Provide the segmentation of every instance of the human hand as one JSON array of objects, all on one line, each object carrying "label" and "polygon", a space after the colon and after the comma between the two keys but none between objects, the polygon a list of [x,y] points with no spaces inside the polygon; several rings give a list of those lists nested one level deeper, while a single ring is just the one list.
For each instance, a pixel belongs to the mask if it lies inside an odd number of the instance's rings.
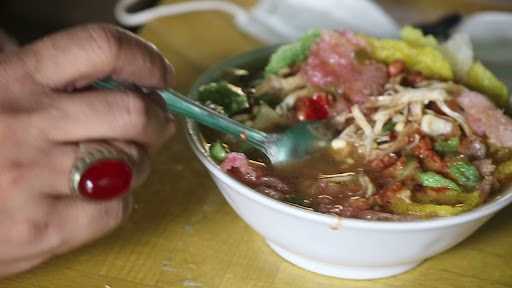
[{"label": "human hand", "polygon": [[104,201],[91,201],[73,194],[70,187],[70,173],[79,151],[79,143],[100,140],[107,141],[132,155],[138,164],[147,163],[143,153],[136,153],[141,150],[154,151],[173,133],[174,127],[168,114],[152,99],[128,92],[83,89],[96,80],[108,77],[146,87],[163,88],[170,85],[173,69],[153,47],[127,32],[109,26],[99,25],[89,25],[62,32],[43,39],[14,53],[0,55],[0,175],[0,277],[6,275],[26,270],[48,259],[96,239],[110,231],[120,223],[129,211],[127,198]]}]

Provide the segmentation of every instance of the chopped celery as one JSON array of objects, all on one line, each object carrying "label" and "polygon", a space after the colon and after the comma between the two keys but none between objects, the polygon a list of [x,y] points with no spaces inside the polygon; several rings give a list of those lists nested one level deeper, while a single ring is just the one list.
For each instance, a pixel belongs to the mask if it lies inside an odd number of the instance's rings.
[{"label": "chopped celery", "polygon": [[239,87],[232,85],[225,81],[216,82],[207,84],[200,87],[198,93],[198,100],[203,103],[207,103],[209,102],[222,107],[227,115],[231,115],[241,111],[249,107],[247,96]]},{"label": "chopped celery", "polygon": [[219,141],[216,142],[210,145],[209,150],[210,157],[216,162],[219,163],[225,160],[227,156],[228,152],[225,146]]},{"label": "chopped celery", "polygon": [[265,75],[277,74],[285,68],[289,67],[298,63],[306,59],[309,53],[310,49],[312,45],[320,36],[320,30],[312,30],[306,34],[296,42],[281,46],[277,51],[273,53],[268,64],[265,69]]},{"label": "chopped celery", "polygon": [[509,100],[509,95],[507,87],[504,83],[497,79],[496,76],[478,61],[477,61],[472,64],[469,70],[464,84],[468,85],[469,87],[485,94],[497,105],[501,108],[507,108]]},{"label": "chopped celery", "polygon": [[434,172],[421,172],[423,173],[418,173],[418,179],[421,185],[431,188],[446,188],[460,192],[462,191],[460,187],[454,182],[453,181],[442,176]]},{"label": "chopped celery", "polygon": [[460,160],[449,164],[448,167],[450,174],[459,184],[467,188],[472,189],[476,187],[480,182],[481,178],[479,173],[475,166],[468,162]]},{"label": "chopped celery", "polygon": [[497,169],[496,170],[495,175],[498,181],[502,182],[505,181],[512,179],[512,160],[508,160],[498,165]]},{"label": "chopped celery", "polygon": [[446,139],[439,139],[435,142],[434,146],[434,150],[437,152],[444,154],[453,153],[458,151],[459,146],[460,142],[459,138],[455,137],[452,138]]},{"label": "chopped celery", "polygon": [[413,27],[411,26],[405,26],[401,29],[400,34],[400,38],[406,42],[411,45],[420,46],[438,47],[438,42],[436,38],[431,35],[425,36],[421,30]]}]

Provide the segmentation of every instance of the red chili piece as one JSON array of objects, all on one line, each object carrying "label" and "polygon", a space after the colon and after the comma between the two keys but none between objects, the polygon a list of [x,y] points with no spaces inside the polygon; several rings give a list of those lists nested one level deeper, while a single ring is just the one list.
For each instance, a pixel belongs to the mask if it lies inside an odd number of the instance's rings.
[{"label": "red chili piece", "polygon": [[321,120],[325,119],[329,117],[329,107],[331,106],[332,102],[328,94],[321,92],[317,92],[311,97],[305,97],[297,99],[296,108],[297,118],[301,121],[312,121]]},{"label": "red chili piece", "polygon": [[398,75],[405,71],[406,67],[406,65],[404,61],[400,60],[396,60],[394,61],[388,65],[388,73],[389,77],[393,77]]},{"label": "red chili piece", "polygon": [[94,163],[84,171],[78,185],[78,190],[81,195],[94,200],[105,200],[118,197],[128,192],[131,186],[133,178],[133,173],[131,167],[125,161],[117,160],[103,160]]},{"label": "red chili piece", "polygon": [[441,173],[446,173],[448,169],[447,165],[441,158],[432,148],[432,143],[430,139],[423,135],[417,145],[412,148],[413,155],[414,154],[422,160],[422,162],[427,170],[435,171]]}]

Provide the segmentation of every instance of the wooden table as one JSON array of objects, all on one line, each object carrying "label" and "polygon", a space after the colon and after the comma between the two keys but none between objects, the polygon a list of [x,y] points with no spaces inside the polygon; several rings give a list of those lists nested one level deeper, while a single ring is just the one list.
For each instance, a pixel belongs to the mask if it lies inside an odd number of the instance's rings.
[{"label": "wooden table", "polygon": [[[207,287],[284,287],[311,288],[334,287],[494,287],[498,288],[512,287],[512,207],[507,208],[496,216],[473,236],[449,251],[427,261],[414,270],[396,277],[373,281],[355,281],[341,280],[310,273],[284,261],[267,247],[262,238],[249,228],[229,207],[189,148],[181,130],[154,160],[154,172],[147,183],[136,192],[136,208],[128,222],[106,238],[80,250],[58,258],[30,272],[0,281],[0,288],[28,288],[87,287],[106,288]],[[176,67],[178,88],[185,92],[197,76],[209,66],[227,57],[256,47],[260,44],[237,31],[228,16],[215,13],[199,13],[161,20],[146,26],[141,35],[156,44]],[[238,0],[240,4],[248,5],[254,2]]]}]

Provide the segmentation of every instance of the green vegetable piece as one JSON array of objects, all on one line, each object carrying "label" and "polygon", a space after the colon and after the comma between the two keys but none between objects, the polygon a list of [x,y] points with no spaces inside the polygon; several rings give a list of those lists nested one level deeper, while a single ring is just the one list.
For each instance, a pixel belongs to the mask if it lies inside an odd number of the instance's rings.
[{"label": "green vegetable piece", "polygon": [[319,38],[321,34],[319,30],[312,30],[306,34],[296,42],[281,46],[277,51],[273,53],[268,64],[265,69],[265,75],[277,74],[285,68],[289,67],[298,63],[304,60],[308,57],[310,49],[314,42]]},{"label": "green vegetable piece", "polygon": [[407,43],[405,41],[389,39],[380,39],[368,37],[366,38],[370,47],[369,53],[371,57],[379,61],[389,64],[396,60],[401,60],[405,62],[407,67],[411,70],[422,72],[427,78],[434,78],[444,80],[452,80],[454,76],[452,69],[449,63],[438,49],[427,46],[414,46]]},{"label": "green vegetable piece", "polygon": [[246,154],[249,153],[255,149],[253,145],[248,142],[244,141],[236,143],[236,149],[238,152]]},{"label": "green vegetable piece", "polygon": [[396,125],[396,123],[392,121],[389,121],[383,126],[382,131],[383,133],[387,133],[393,131]]},{"label": "green vegetable piece", "polygon": [[426,204],[431,204],[452,205],[472,203],[480,198],[480,194],[478,191],[470,193],[464,193],[448,189],[441,191],[437,191],[429,189],[426,189],[426,191],[415,193],[414,198],[415,202]]},{"label": "green vegetable piece", "polygon": [[223,162],[226,159],[228,152],[225,146],[219,141],[216,142],[210,145],[209,150],[210,157],[216,162],[219,163]]},{"label": "green vegetable piece", "polygon": [[261,130],[268,130],[284,123],[285,119],[273,109],[265,103],[263,101],[255,110],[255,117],[253,122],[251,126],[256,129]]},{"label": "green vegetable piece", "polygon": [[426,187],[435,188],[446,188],[460,192],[462,191],[460,187],[454,182],[453,181],[442,176],[434,172],[421,172],[423,173],[418,173],[418,179],[421,184]]},{"label": "green vegetable piece", "polygon": [[497,105],[501,108],[507,108],[509,100],[509,95],[507,87],[504,83],[497,79],[496,76],[478,61],[477,61],[472,64],[469,70],[465,80],[465,84],[469,87],[477,91],[481,92],[485,94]]},{"label": "green vegetable piece", "polygon": [[434,147],[435,151],[443,154],[447,154],[457,152],[460,144],[460,142],[459,138],[455,137],[444,140],[445,139],[439,139],[435,142]]},{"label": "green vegetable piece", "polygon": [[379,61],[389,64],[396,60],[401,60],[405,62],[407,67],[411,70],[418,71],[430,78],[434,78],[444,80],[453,80],[454,74],[451,66],[440,50],[437,40],[432,36],[425,36],[420,30],[407,25],[402,29],[400,33],[402,40],[386,39],[381,39],[370,37],[365,37],[370,47],[370,56]]},{"label": "green vegetable piece", "polygon": [[456,161],[448,165],[448,169],[452,177],[461,185],[467,188],[472,189],[476,187],[480,182],[481,178],[479,173],[477,169],[470,163],[466,161]]},{"label": "green vegetable piece", "polygon": [[473,209],[480,204],[480,197],[478,192],[471,192],[464,203],[455,206],[447,205],[425,204],[407,201],[406,199],[398,198],[398,197],[391,200],[390,204],[390,208],[393,213],[397,214],[408,215],[412,215],[422,217],[440,217],[453,216]]},{"label": "green vegetable piece", "polygon": [[435,37],[431,35],[425,36],[421,30],[413,27],[411,26],[406,26],[401,29],[400,34],[400,38],[406,42],[411,45],[418,46],[425,46],[437,48],[439,46],[438,42]]},{"label": "green vegetable piece", "polygon": [[241,111],[249,107],[247,96],[239,87],[232,85],[225,81],[221,81],[207,84],[200,87],[198,93],[198,99],[201,103],[205,103],[210,102],[216,105],[221,106],[226,114],[231,115]]},{"label": "green vegetable piece", "polygon": [[403,168],[402,170],[401,168],[398,174],[397,179],[399,181],[409,178],[413,178],[412,177],[417,174],[417,172],[420,167],[419,163],[416,159],[412,158],[413,159],[408,159],[406,163]]},{"label": "green vegetable piece", "polygon": [[512,160],[512,148],[499,146],[489,143],[489,147],[490,153],[494,162],[497,163],[501,163],[510,160]]},{"label": "green vegetable piece", "polygon": [[290,196],[286,201],[292,204],[293,204],[306,208],[311,208],[311,206],[310,201],[309,201],[305,198],[302,196],[296,195],[292,195],[294,196]]},{"label": "green vegetable piece", "polygon": [[[501,108],[507,108],[509,97],[507,86],[502,82],[496,78],[496,76],[478,61],[475,61],[471,66],[464,78],[465,79],[464,84],[475,90],[485,94],[497,105]],[[430,47],[439,51],[439,43],[432,35],[426,36],[424,35],[421,30],[406,25],[400,32],[401,39],[410,45],[418,47]]]},{"label": "green vegetable piece", "polygon": [[499,164],[496,170],[495,175],[498,181],[503,182],[512,179],[512,159]]}]

